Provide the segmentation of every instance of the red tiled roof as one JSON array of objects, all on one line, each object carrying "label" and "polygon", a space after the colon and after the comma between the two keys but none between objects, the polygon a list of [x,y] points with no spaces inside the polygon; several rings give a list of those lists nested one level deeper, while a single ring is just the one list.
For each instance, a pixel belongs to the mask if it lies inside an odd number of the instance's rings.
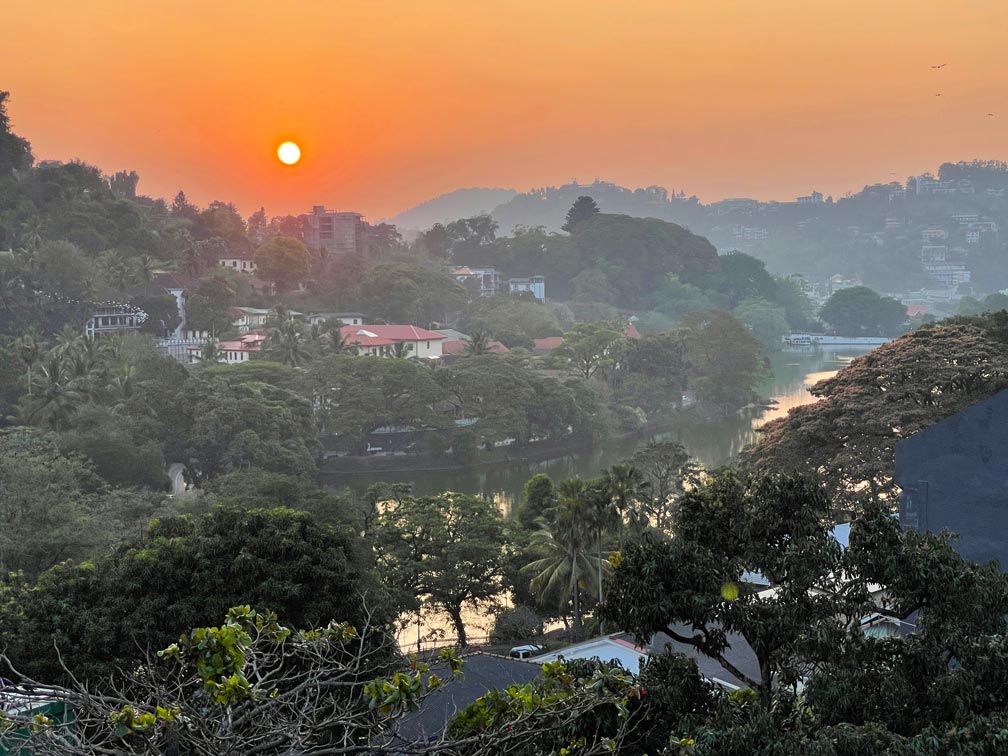
[{"label": "red tiled roof", "polygon": [[[442,350],[444,355],[453,356],[460,356],[465,354],[468,342],[461,340],[449,340],[442,343]],[[496,354],[506,354],[510,351],[502,342],[494,340],[488,342],[487,346],[488,352]]]},{"label": "red tiled roof", "polygon": [[642,338],[641,334],[640,334],[633,321],[628,321],[626,327],[624,331],[625,336],[630,339],[638,340]]},{"label": "red tiled roof", "polygon": [[555,336],[534,340],[534,351],[551,351],[557,348],[563,344],[564,340],[563,336]]},{"label": "red tiled roof", "polygon": [[348,343],[356,343],[362,346],[385,346],[400,342],[410,342],[442,340],[447,338],[441,334],[411,325],[374,325],[366,324],[357,326],[351,325],[341,327],[341,334]]},{"label": "red tiled roof", "polygon": [[907,314],[910,318],[917,318],[922,316],[927,313],[929,309],[928,305],[910,304],[912,305],[905,305],[905,307]]}]

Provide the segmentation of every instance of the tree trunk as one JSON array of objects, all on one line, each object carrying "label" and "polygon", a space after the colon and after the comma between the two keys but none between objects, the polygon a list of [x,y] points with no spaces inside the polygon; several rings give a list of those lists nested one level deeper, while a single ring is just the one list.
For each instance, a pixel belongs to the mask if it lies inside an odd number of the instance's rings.
[{"label": "tree trunk", "polygon": [[[598,577],[598,606],[602,605],[603,599],[602,555],[601,532],[600,530],[597,543],[598,549],[598,563],[597,567]],[[599,631],[601,635],[606,635],[604,624],[599,618]],[[596,608],[596,618],[599,615],[598,608]]]},{"label": "tree trunk", "polygon": [[450,607],[448,611],[456,630],[458,647],[463,648],[467,647],[468,643],[466,633],[465,626],[461,616],[461,612],[460,607]]},{"label": "tree trunk", "polygon": [[758,692],[762,708],[768,712],[770,711],[772,695],[772,671],[768,660],[761,658],[760,663],[761,686]]},{"label": "tree trunk", "polygon": [[583,633],[583,628],[580,605],[580,594],[578,574],[578,563],[575,553],[572,560],[573,584],[573,623],[572,636],[573,640],[580,641]]}]

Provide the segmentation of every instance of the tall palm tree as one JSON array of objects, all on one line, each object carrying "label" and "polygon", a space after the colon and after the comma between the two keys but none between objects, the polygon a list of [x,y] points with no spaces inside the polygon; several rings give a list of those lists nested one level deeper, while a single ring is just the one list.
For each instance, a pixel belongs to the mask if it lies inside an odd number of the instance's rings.
[{"label": "tall palm tree", "polygon": [[558,502],[542,523],[543,527],[532,536],[531,545],[545,556],[526,565],[522,570],[532,574],[531,587],[544,598],[560,595],[563,606],[570,599],[573,609],[573,621],[572,632],[575,639],[580,639],[583,629],[580,599],[583,577],[591,575],[600,565],[593,565],[590,554],[594,539],[587,515],[589,503],[585,482],[580,480],[568,480],[560,483],[557,489]]},{"label": "tall palm tree", "polygon": [[43,241],[45,232],[44,223],[39,216],[34,216],[22,224],[20,236],[21,249],[34,253],[41,245]]},{"label": "tall palm tree", "polygon": [[308,349],[303,327],[299,322],[293,319],[285,319],[275,326],[269,338],[269,351],[271,356],[286,365],[297,366],[311,359],[312,355]]},{"label": "tall palm tree", "polygon": [[38,361],[45,347],[45,343],[37,329],[33,325],[23,333],[15,342],[15,350],[18,357],[27,369],[27,385],[29,397],[32,393],[32,368]]},{"label": "tall palm tree", "polygon": [[157,273],[159,262],[149,254],[144,254],[133,260],[133,272],[135,276],[140,282],[144,284],[144,291],[145,297],[149,292],[149,285]]},{"label": "tall palm tree", "polygon": [[[621,524],[626,526],[633,534],[638,535],[644,531],[649,524],[647,513],[640,505],[651,498],[651,487],[641,471],[632,464],[623,463],[611,465],[604,473],[605,479],[605,491],[610,501],[618,514]],[[619,547],[622,551],[624,528],[620,526],[619,539]]]}]

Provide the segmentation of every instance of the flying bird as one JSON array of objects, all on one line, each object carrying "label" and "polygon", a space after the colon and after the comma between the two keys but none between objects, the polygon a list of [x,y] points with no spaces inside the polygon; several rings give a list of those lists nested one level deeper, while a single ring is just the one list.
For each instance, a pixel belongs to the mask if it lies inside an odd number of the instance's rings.
[{"label": "flying bird", "polygon": [[945,63],[937,65],[932,65],[931,68],[934,69],[939,69],[944,67],[948,64]]},{"label": "flying bird", "polygon": [[988,112],[987,115],[989,117],[995,117],[995,115],[996,114]]},{"label": "flying bird", "polygon": [[936,93],[935,95],[936,97],[940,97],[941,95],[941,93]]}]

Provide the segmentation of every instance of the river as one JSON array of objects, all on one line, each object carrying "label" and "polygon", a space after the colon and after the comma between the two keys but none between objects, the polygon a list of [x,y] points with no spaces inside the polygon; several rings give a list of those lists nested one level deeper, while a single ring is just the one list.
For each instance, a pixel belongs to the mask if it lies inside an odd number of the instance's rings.
[{"label": "river", "polygon": [[[758,392],[775,403],[767,409],[745,409],[729,418],[715,422],[703,422],[686,416],[659,438],[680,441],[695,459],[708,468],[727,464],[747,445],[755,441],[761,424],[785,415],[792,408],[814,401],[808,390],[811,385],[834,374],[869,349],[853,347],[819,351],[779,353],[771,358],[773,378]],[[606,467],[630,458],[640,439],[618,439],[597,445],[593,450],[540,462],[478,467],[467,470],[381,474],[381,480],[392,482],[412,481],[415,493],[422,495],[435,494],[448,490],[492,497],[506,514],[520,501],[525,483],[534,473],[545,472],[555,480],[576,477],[595,477]],[[421,646],[436,645],[454,637],[454,631],[446,615],[426,611],[398,634],[403,650],[415,650]],[[463,618],[472,641],[480,644],[492,628],[493,616],[488,612],[463,611]],[[376,479],[362,476],[349,480],[350,487],[362,491]]]},{"label": "river", "polygon": [[[728,464],[745,446],[757,439],[759,426],[768,421],[787,414],[788,409],[814,401],[807,388],[820,380],[831,376],[857,356],[866,353],[868,349],[852,347],[825,351],[778,353],[771,358],[773,379],[758,390],[761,395],[774,401],[774,405],[764,410],[745,409],[728,418],[714,422],[690,418],[689,413],[659,437],[679,441],[695,459],[707,468]],[[447,490],[492,497],[506,514],[520,500],[525,482],[536,473],[547,473],[555,480],[576,477],[588,478],[599,475],[604,468],[629,458],[641,439],[616,439],[596,445],[592,450],[535,463],[521,462],[459,470],[381,474],[381,479],[390,482],[412,481],[415,493],[421,495],[436,494]],[[376,480],[362,476],[348,481],[352,488],[362,490]]]}]

